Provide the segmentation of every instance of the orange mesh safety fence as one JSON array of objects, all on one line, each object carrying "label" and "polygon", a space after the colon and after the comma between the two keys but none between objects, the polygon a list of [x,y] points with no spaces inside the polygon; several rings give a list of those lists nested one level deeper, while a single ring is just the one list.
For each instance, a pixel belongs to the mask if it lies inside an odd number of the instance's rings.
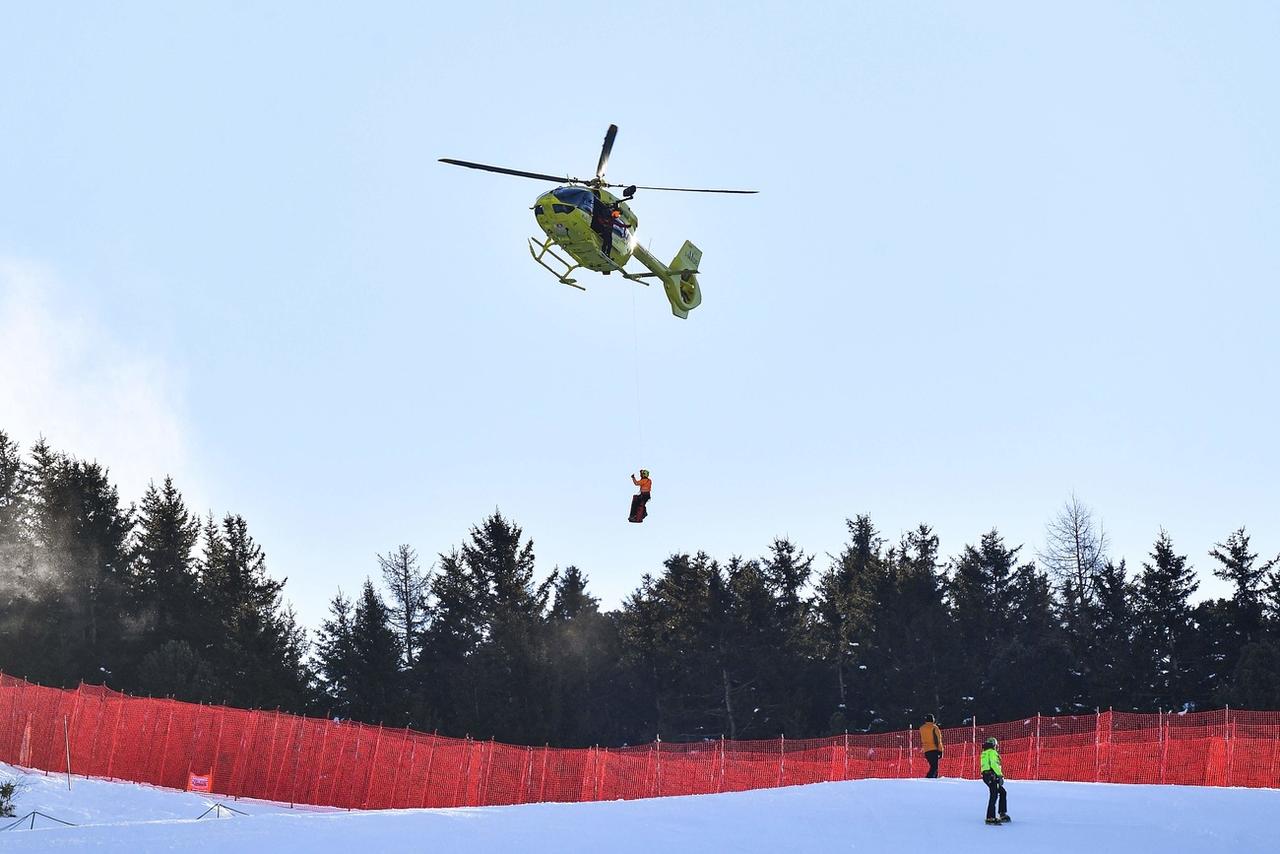
[{"label": "orange mesh safety fence", "polygon": [[[76,774],[184,789],[191,774],[211,776],[212,791],[224,795],[360,809],[464,806],[624,799],[747,790],[837,780],[924,776],[927,769],[915,730],[798,740],[666,742],[616,748],[557,749],[461,739],[350,722],[127,696],[96,685],[67,690],[44,687],[0,674],[0,761],[48,771],[65,770],[69,737],[71,769]],[[943,776],[977,778],[981,744],[989,735],[1000,739],[1003,768],[1010,779],[1260,787],[1280,787],[1280,712],[1224,710],[1178,714],[1135,714],[1115,712],[1065,717],[1033,716],[1017,721],[944,730]]]}]

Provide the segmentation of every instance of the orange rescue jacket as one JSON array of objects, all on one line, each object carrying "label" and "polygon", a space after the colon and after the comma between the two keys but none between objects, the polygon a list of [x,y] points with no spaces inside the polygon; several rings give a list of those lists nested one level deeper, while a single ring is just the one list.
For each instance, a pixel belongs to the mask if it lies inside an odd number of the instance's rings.
[{"label": "orange rescue jacket", "polygon": [[640,492],[645,493],[651,493],[651,479],[647,477],[637,479],[633,476],[633,483],[639,487]]},{"label": "orange rescue jacket", "polygon": [[941,732],[938,726],[933,722],[927,722],[921,725],[919,729],[923,751],[935,750],[939,751],[943,751]]}]

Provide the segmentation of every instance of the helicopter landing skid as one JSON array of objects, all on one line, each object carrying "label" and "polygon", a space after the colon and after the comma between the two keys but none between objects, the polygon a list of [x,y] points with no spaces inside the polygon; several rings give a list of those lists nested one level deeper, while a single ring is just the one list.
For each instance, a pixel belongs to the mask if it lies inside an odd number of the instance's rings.
[{"label": "helicopter landing skid", "polygon": [[[575,279],[569,278],[569,274],[580,267],[580,264],[571,263],[553,250],[554,242],[550,237],[544,242],[540,243],[534,238],[529,238],[529,247],[531,254],[536,262],[557,277],[560,282],[585,292],[585,287],[578,284]],[[544,260],[547,256],[564,267],[563,271],[558,271]]]}]

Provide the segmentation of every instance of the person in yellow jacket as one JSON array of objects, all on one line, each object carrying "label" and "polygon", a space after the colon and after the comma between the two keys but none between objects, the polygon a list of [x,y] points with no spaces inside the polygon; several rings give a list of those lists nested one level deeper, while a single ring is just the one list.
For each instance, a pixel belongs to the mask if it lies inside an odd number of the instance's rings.
[{"label": "person in yellow jacket", "polygon": [[633,496],[629,518],[629,522],[641,524],[647,515],[647,505],[651,495],[652,482],[647,469],[640,469],[639,478],[632,474],[633,483],[639,488],[639,493]]},{"label": "person in yellow jacket", "polygon": [[925,714],[924,722],[919,728],[922,752],[929,764],[929,770],[925,778],[938,778],[938,764],[943,755],[943,745],[941,731],[936,723],[934,714]]},{"label": "person in yellow jacket", "polygon": [[[990,792],[986,816],[986,824],[997,825],[1011,821],[1007,811],[1007,793],[1004,786],[1004,779],[996,737],[989,737],[985,741],[980,760],[981,775]],[[997,800],[1000,812],[997,818]]]}]

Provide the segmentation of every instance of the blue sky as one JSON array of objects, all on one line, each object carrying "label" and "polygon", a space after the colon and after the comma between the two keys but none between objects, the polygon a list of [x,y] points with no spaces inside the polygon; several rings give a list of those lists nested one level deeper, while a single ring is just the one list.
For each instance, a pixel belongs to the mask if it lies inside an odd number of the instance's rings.
[{"label": "blue sky", "polygon": [[[1272,4],[708,4],[138,4],[10,5],[0,24],[0,428],[110,463],[127,499],[170,472],[198,510],[242,512],[307,624],[316,625],[338,586],[350,591],[376,568],[374,554],[408,541],[430,559],[497,506],[533,536],[543,569],[577,563],[611,606],[675,550],[758,555],[780,534],[821,555],[839,550],[846,517],[867,511],[889,538],[925,520],[951,555],[993,526],[1034,553],[1048,519],[1073,491],[1102,517],[1116,553],[1137,566],[1162,526],[1207,575],[1209,547],[1245,523],[1263,553],[1280,551],[1276,391],[1280,194],[1280,8]],[[703,304],[685,323],[672,318],[660,291],[590,274],[585,294],[558,284],[527,257],[532,201],[547,185],[438,165],[441,155],[554,173],[588,174],[608,123],[620,125],[609,177],[638,183],[759,188],[755,198],[640,193],[640,240],[665,259],[688,237],[703,249]],[[632,470],[652,468],[655,496],[644,527],[624,522]]]}]

